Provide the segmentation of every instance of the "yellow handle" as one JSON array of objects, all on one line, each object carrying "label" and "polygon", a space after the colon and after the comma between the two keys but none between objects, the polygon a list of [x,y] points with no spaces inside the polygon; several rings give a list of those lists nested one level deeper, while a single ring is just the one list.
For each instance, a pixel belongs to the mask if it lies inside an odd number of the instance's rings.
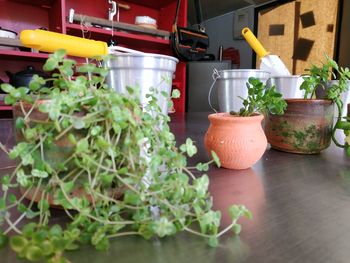
[{"label": "yellow handle", "polygon": [[37,50],[47,52],[54,52],[59,49],[65,49],[68,55],[80,57],[93,57],[108,54],[108,47],[105,42],[86,39],[78,37],[48,31],[36,29],[37,30],[23,30],[20,34],[20,40],[22,44],[26,47],[37,49]]},{"label": "yellow handle", "polygon": [[248,43],[257,54],[260,58],[262,58],[269,54],[269,52],[265,50],[265,49],[249,28],[245,27],[242,31],[242,34]]}]

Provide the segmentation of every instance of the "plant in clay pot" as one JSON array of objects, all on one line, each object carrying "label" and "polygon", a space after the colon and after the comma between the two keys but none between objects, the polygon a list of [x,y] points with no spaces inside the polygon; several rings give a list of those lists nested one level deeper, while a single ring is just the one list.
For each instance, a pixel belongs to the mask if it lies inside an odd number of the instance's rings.
[{"label": "plant in clay pot", "polygon": [[[49,56],[44,66],[44,70],[53,72],[52,78],[45,80],[40,77],[35,76],[28,87],[17,89],[8,84],[2,84],[2,89],[9,93],[6,101],[14,106],[16,118],[17,143],[12,150],[0,145],[11,159],[17,159],[17,165],[13,173],[1,176],[2,193],[0,199],[0,247],[8,242],[19,258],[32,261],[69,262],[65,257],[65,251],[77,249],[83,244],[91,244],[98,250],[108,249],[109,239],[129,235],[137,235],[146,239],[169,236],[181,231],[186,231],[206,238],[211,246],[217,246],[218,238],[229,230],[238,233],[240,228],[236,221],[242,216],[252,217],[250,213],[243,205],[234,205],[230,207],[229,212],[232,218],[231,224],[223,230],[219,231],[221,212],[212,210],[212,202],[208,189],[209,179],[207,175],[194,176],[193,169],[207,172],[209,164],[215,161],[219,165],[218,157],[213,153],[213,160],[208,163],[200,163],[195,167],[187,168],[187,156],[193,156],[197,150],[190,138],[180,147],[176,146],[175,136],[171,132],[168,125],[170,118],[162,113],[153,94],[149,94],[149,103],[142,110],[137,89],[128,88],[129,95],[119,94],[108,88],[104,81],[108,71],[93,64],[87,64],[76,67],[79,76],[73,77],[75,61],[65,58],[65,52],[61,50]],[[51,209],[51,205],[59,207],[67,214],[67,223],[54,224],[55,211]],[[41,87],[47,80],[54,84],[50,89]],[[156,86],[152,92],[157,93]]]},{"label": "plant in clay pot", "polygon": [[[335,136],[336,129],[348,129],[345,123],[342,119],[342,106],[341,95],[347,88],[347,82],[350,77],[349,69],[345,68],[339,67],[335,61],[326,56],[326,61],[320,66],[312,65],[307,76],[303,76],[304,80],[300,89],[305,91],[304,99],[286,99],[288,106],[286,112],[281,116],[277,116],[269,115],[266,121],[265,132],[271,147],[280,150],[293,153],[312,154],[318,153],[327,148],[333,140],[337,146],[346,147],[338,142]],[[330,75],[339,76],[339,80],[330,86],[327,86]],[[325,98],[317,99],[315,94],[319,90],[324,90],[326,94]],[[334,103],[338,109],[337,123],[333,126],[334,114]]]},{"label": "plant in clay pot", "polygon": [[280,93],[276,92],[275,87],[266,87],[259,79],[253,78],[249,78],[247,85],[248,93],[248,97],[243,100],[243,106],[238,113],[234,112],[226,113],[215,113],[208,116],[210,123],[209,128],[205,136],[205,145],[209,154],[213,151],[217,154],[223,167],[231,169],[246,169],[250,167],[259,160],[265,151],[267,146],[267,140],[261,125],[264,115],[268,112],[275,114],[282,114],[286,108],[286,104]]}]

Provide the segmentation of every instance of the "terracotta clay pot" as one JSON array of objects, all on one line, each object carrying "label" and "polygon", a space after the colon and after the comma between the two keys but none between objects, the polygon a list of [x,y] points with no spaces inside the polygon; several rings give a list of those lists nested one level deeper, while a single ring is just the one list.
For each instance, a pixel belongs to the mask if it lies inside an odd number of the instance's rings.
[{"label": "terracotta clay pot", "polygon": [[330,144],[334,113],[334,105],[331,100],[287,99],[287,109],[283,115],[271,115],[267,116],[266,121],[265,130],[268,141],[271,145],[272,148],[286,152],[306,154],[315,154],[327,148]]},{"label": "terracotta clay pot", "polygon": [[210,123],[209,128],[205,136],[205,147],[210,155],[212,149],[217,154],[221,162],[222,167],[230,169],[246,169],[250,167],[258,161],[266,150],[267,144],[267,140],[261,125],[263,119],[263,115],[258,115],[247,117],[232,116],[228,113],[215,113],[208,116]]}]

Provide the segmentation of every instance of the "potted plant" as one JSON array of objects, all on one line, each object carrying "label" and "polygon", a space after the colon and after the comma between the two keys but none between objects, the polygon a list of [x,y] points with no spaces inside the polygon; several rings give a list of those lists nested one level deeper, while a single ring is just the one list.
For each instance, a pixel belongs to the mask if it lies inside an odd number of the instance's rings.
[{"label": "potted plant", "polygon": [[246,169],[250,167],[259,160],[265,151],[267,146],[267,140],[261,125],[264,115],[268,112],[275,114],[282,114],[287,106],[281,94],[275,91],[275,87],[266,87],[259,79],[253,78],[249,78],[247,85],[248,93],[248,97],[243,100],[243,106],[238,113],[234,112],[226,113],[215,113],[208,116],[210,123],[209,128],[205,136],[205,145],[209,155],[213,150],[220,159],[221,166],[230,169]]},{"label": "potted plant", "polygon": [[[342,106],[341,95],[347,88],[347,81],[350,76],[348,68],[339,67],[335,61],[326,56],[326,62],[320,66],[312,65],[307,76],[303,77],[304,81],[300,87],[301,90],[305,91],[304,99],[286,99],[288,106],[284,115],[278,116],[268,115],[266,122],[265,132],[271,147],[280,150],[293,153],[312,154],[318,153],[328,147],[333,139],[337,146],[342,146],[336,139],[335,134],[336,129],[341,128],[342,120]],[[328,80],[331,74],[334,76],[339,75],[339,81],[335,82],[329,87],[327,86]],[[316,90],[324,89],[326,92],[326,98],[316,98]],[[333,126],[334,118],[334,103],[338,109],[337,123]]]},{"label": "potted plant", "polygon": [[[61,50],[49,56],[43,69],[52,73],[52,78],[46,80],[35,75],[29,86],[16,89],[8,84],[2,84],[2,89],[9,93],[6,101],[22,111],[15,118],[18,142],[12,150],[1,146],[11,159],[17,159],[17,166],[11,174],[2,176],[1,183],[3,194],[0,198],[0,246],[4,246],[8,240],[11,247],[20,258],[32,261],[66,262],[64,251],[78,249],[81,244],[90,244],[99,250],[108,249],[109,238],[136,235],[149,239],[155,236],[162,237],[172,235],[180,231],[186,231],[206,238],[211,246],[217,245],[218,237],[231,229],[238,233],[240,228],[236,221],[243,215],[250,217],[250,212],[243,206],[231,206],[229,210],[232,220],[232,224],[220,232],[220,212],[212,210],[212,204],[208,189],[209,179],[207,175],[195,177],[191,169],[207,171],[208,165],[214,161],[219,165],[219,161],[216,155],[212,153],[214,160],[207,163],[200,163],[194,168],[186,168],[186,156],[193,156],[197,150],[190,138],[178,148],[168,125],[169,118],[161,112],[154,94],[149,94],[149,104],[141,108],[137,89],[128,88],[129,95],[119,94],[108,88],[104,82],[107,70],[89,63],[75,68],[75,61],[65,58],[65,52]],[[51,209],[51,204],[64,210],[68,219],[66,224],[53,224],[54,213]],[[50,89],[41,86],[50,80],[53,85]],[[58,158],[52,151],[61,151]]]}]

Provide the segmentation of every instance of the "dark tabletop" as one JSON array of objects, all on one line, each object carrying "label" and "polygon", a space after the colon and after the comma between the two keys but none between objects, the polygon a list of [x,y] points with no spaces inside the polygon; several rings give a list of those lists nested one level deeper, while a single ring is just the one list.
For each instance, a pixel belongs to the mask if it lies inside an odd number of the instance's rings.
[{"label": "dark tabletop", "polygon": [[[187,233],[180,233],[175,236],[162,239],[144,240],[140,237],[123,237],[111,241],[110,249],[106,252],[98,252],[89,246],[66,255],[74,262],[104,263],[109,262],[189,262],[193,263],[220,262],[312,262],[323,263],[350,262],[350,158],[345,156],[344,151],[332,145],[319,155],[301,155],[285,153],[269,149],[265,153],[260,161],[250,169],[239,171],[213,167],[209,170],[210,190],[214,200],[214,208],[223,212],[222,227],[230,223],[226,210],[232,204],[245,204],[253,214],[253,220],[241,219],[242,231],[238,237],[230,233],[221,237],[219,247],[209,248],[204,240]],[[208,157],[203,145],[203,138],[209,124],[206,113],[193,113],[184,115],[172,115],[171,126],[179,144],[189,137],[196,141],[199,151],[198,155],[189,162],[207,161]],[[0,120],[0,141],[10,146],[13,145],[11,121]],[[0,262],[16,262],[14,254],[8,249],[0,250]],[[0,152],[0,174],[3,174],[14,165]]]}]

